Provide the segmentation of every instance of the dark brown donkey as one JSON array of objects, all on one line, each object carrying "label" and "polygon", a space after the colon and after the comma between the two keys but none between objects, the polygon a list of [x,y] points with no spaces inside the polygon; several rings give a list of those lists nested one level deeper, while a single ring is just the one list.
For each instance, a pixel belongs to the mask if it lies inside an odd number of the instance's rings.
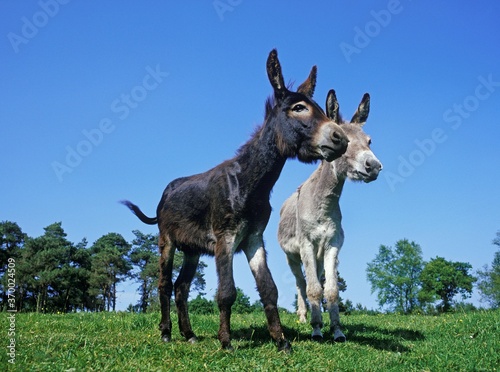
[{"label": "dark brown donkey", "polygon": [[[159,325],[163,341],[169,342],[171,338],[170,299],[174,287],[180,333],[190,342],[197,342],[190,323],[187,306],[190,286],[201,254],[214,255],[218,280],[217,301],[220,312],[220,325],[218,337],[224,349],[231,349],[230,336],[230,322],[231,308],[237,296],[233,276],[233,253],[244,251],[255,279],[268,322],[268,328],[279,349],[289,351],[291,346],[283,334],[277,307],[278,292],[267,265],[263,234],[272,210],[269,201],[270,193],[281,172],[287,158],[297,157],[301,162],[310,162],[319,159],[333,160],[339,157],[346,151],[348,140],[340,127],[327,117],[322,110],[312,99],[316,81],[316,67],[313,67],[307,80],[294,92],[289,91],[285,86],[276,50],[272,50],[267,61],[267,73],[274,92],[274,99],[267,100],[265,120],[246,144],[239,149],[235,157],[204,173],[174,180],[166,188],[159,203],[155,219],[148,217],[136,206],[129,201],[123,201],[143,223],[159,225],[160,272],[159,291],[161,310],[161,321]],[[172,283],[172,265],[176,248],[184,253],[183,265],[173,287]]]}]

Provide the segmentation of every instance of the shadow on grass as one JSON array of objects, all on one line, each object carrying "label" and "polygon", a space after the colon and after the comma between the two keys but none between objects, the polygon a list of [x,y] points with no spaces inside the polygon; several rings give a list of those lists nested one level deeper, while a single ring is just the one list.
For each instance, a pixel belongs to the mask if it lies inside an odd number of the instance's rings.
[{"label": "shadow on grass", "polygon": [[404,346],[402,342],[407,341],[419,341],[425,338],[423,334],[418,331],[399,328],[390,330],[384,328],[359,324],[344,326],[344,330],[346,330],[348,341],[370,346],[376,349],[397,352],[407,352],[411,350],[408,347]]},{"label": "shadow on grass", "polygon": [[[360,324],[343,326],[343,331],[347,334],[347,343],[356,343],[362,345],[366,345],[378,350],[405,353],[411,350],[402,343],[406,341],[419,341],[424,339],[423,334],[418,331],[403,329],[396,329],[390,330],[379,327]],[[248,341],[248,344],[240,346],[242,348],[250,348],[268,343],[272,340],[266,325],[261,326],[239,327],[232,329],[232,339],[237,340]],[[311,335],[309,331],[305,332],[299,329],[283,326],[285,335],[292,344],[296,345],[302,342],[311,340]],[[328,331],[324,333],[324,340],[321,344],[336,344],[333,340],[331,333]]]}]

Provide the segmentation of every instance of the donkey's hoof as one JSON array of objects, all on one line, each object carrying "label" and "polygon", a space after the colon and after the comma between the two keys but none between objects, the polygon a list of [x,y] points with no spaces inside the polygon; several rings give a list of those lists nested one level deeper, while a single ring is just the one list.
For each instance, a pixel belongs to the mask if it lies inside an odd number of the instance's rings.
[{"label": "donkey's hoof", "polygon": [[194,344],[198,342],[198,340],[196,336],[194,336],[190,338],[186,341],[189,343]]},{"label": "donkey's hoof", "polygon": [[233,346],[229,343],[226,345],[222,345],[222,350],[226,351],[227,352],[234,352],[234,350]]},{"label": "donkey's hoof", "polygon": [[312,335],[311,337],[313,341],[318,342],[322,342],[323,340],[323,336],[321,335]]},{"label": "donkey's hoof", "polygon": [[286,354],[290,354],[292,351],[291,343],[287,340],[285,339],[281,339],[283,340],[278,341],[278,351],[280,352],[282,351],[286,353]]},{"label": "donkey's hoof", "polygon": [[337,342],[342,343],[346,341],[346,336],[339,330],[338,330],[333,333],[333,338],[335,342]]},{"label": "donkey's hoof", "polygon": [[335,340],[333,341],[341,343],[346,342],[346,337],[344,336],[340,336],[333,339]]},{"label": "donkey's hoof", "polygon": [[162,341],[166,343],[170,342],[171,340],[172,339],[168,336],[165,335],[161,337]]},{"label": "donkey's hoof", "polygon": [[313,329],[312,335],[311,336],[312,340],[316,341],[317,342],[321,342],[323,339],[323,335],[320,329],[318,327],[317,329]]}]

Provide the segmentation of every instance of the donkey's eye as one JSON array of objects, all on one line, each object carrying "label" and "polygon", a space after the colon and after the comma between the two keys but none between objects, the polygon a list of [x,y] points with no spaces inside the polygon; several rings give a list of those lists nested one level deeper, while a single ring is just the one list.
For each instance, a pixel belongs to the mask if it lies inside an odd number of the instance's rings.
[{"label": "donkey's eye", "polygon": [[292,107],[292,111],[297,112],[301,112],[308,109],[307,108],[305,105],[301,104],[297,104]]}]

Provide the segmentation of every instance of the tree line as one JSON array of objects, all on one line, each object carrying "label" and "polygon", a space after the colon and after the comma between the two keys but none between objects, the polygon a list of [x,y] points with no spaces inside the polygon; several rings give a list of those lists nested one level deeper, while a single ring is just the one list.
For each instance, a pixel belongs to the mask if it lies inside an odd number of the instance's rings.
[{"label": "tree line", "polygon": [[[90,247],[86,239],[76,244],[68,240],[60,222],[44,227],[44,235],[34,238],[27,236],[16,223],[8,221],[0,222],[0,276],[1,310],[7,309],[9,297],[15,296],[16,311],[56,312],[89,311],[108,311],[116,309],[117,285],[124,280],[133,279],[139,283],[140,300],[137,306],[143,313],[157,304],[157,284],[159,275],[157,239],[157,235],[145,234],[137,230],[133,231],[135,237],[130,244],[119,233],[109,233],[99,238]],[[205,263],[200,261],[196,275],[193,281],[193,288],[199,292],[203,290],[205,285],[204,274]],[[174,276],[177,276],[181,265],[181,257],[176,254],[174,266]],[[15,291],[8,283],[15,281]]]},{"label": "tree line", "polygon": [[[422,257],[422,249],[417,243],[403,239],[396,242],[394,247],[381,245],[376,256],[366,267],[367,279],[370,283],[372,292],[377,294],[378,305],[385,307],[390,311],[406,313],[411,313],[416,311],[428,313],[450,311],[458,302],[455,296],[459,296],[464,300],[471,297],[474,284],[476,284],[483,301],[488,303],[490,307],[496,308],[500,307],[500,249],[495,253],[491,267],[486,266],[481,270],[475,271],[477,276],[473,276],[472,267],[468,262],[454,262],[438,256],[425,262]],[[500,230],[492,243],[500,248]]]},{"label": "tree line", "polygon": [[[0,225],[0,310],[13,310],[9,306],[15,305],[16,311],[57,312],[88,311],[116,311],[117,286],[120,282],[131,279],[138,283],[140,298],[137,304],[129,306],[129,311],[148,312],[159,308],[157,288],[159,273],[158,235],[132,231],[135,237],[130,244],[119,233],[109,233],[99,238],[90,246],[85,238],[78,243],[69,242],[60,221],[44,228],[44,235],[34,238],[27,236],[15,222],[3,221]],[[367,279],[371,285],[372,293],[376,293],[379,306],[389,311],[408,313],[416,311],[429,312],[445,312],[457,304],[456,296],[460,295],[462,299],[470,298],[474,284],[484,300],[493,308],[500,308],[500,230],[492,243],[499,248],[490,267],[485,266],[473,275],[470,263],[448,261],[442,257],[436,257],[427,262],[423,260],[421,246],[402,238],[393,247],[381,245],[376,256],[366,267]],[[199,294],[189,303],[190,311],[197,313],[216,313],[216,302],[205,298],[204,262],[200,260],[191,288]],[[238,287],[236,301],[233,307],[233,312],[244,313],[261,309],[260,301],[250,304],[250,299]],[[349,312],[367,309],[360,304],[354,305],[350,300],[340,300],[340,310]],[[182,253],[176,252],[173,274],[175,280],[182,265]],[[341,293],[347,286],[344,279],[339,276],[339,286]]]},{"label": "tree line", "polygon": [[[158,289],[159,269],[158,234],[145,234],[137,230],[132,231],[135,237],[130,244],[119,233],[109,233],[99,238],[90,247],[86,239],[76,244],[69,241],[60,221],[44,228],[44,234],[36,238],[28,237],[15,222],[5,221],[0,223],[0,310],[14,310],[8,306],[15,303],[15,311],[51,313],[56,312],[90,311],[116,311],[117,285],[125,280],[131,279],[138,283],[139,301],[135,304],[130,304],[127,310],[133,312],[159,311]],[[205,287],[204,270],[207,266],[201,259],[191,286],[197,296],[189,302],[191,312],[201,314],[217,313],[216,301],[205,298]],[[248,313],[263,309],[259,300],[252,304],[249,297],[238,287],[237,296],[233,309],[234,313]],[[182,266],[182,254],[176,251],[173,266],[173,281],[177,276]],[[15,285],[9,285],[9,278]],[[13,295],[15,300],[8,302]]]}]

